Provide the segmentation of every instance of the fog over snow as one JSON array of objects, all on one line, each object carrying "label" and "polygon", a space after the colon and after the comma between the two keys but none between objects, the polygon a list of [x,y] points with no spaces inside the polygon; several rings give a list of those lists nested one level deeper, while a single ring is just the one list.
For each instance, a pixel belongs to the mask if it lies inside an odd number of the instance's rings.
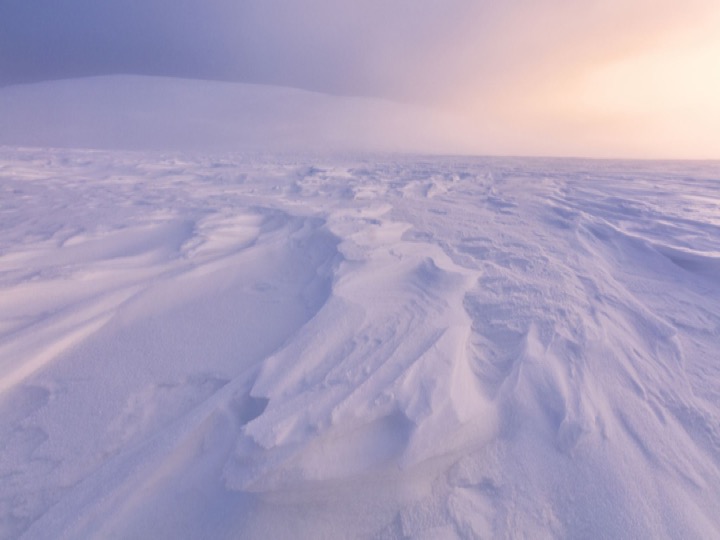
[{"label": "fog over snow", "polygon": [[296,1],[286,0],[184,0],[32,1],[8,0],[0,4],[0,86],[62,78],[122,74],[220,80],[297,88],[325,94],[379,98],[435,108],[454,116],[455,152],[481,154],[667,158],[720,158],[720,77],[716,66],[720,63],[720,8],[715,0],[687,0],[681,8],[672,0],[581,1],[397,0]]},{"label": "fog over snow", "polygon": [[702,0],[605,2],[354,1],[109,0],[4,1],[0,10],[0,539],[235,539],[718,538],[720,526],[720,161],[594,159],[543,156],[720,158],[718,3]]}]

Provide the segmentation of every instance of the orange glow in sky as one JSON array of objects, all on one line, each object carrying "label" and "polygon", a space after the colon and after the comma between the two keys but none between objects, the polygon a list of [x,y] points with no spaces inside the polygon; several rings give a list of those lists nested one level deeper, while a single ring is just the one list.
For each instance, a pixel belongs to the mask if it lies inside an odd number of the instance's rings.
[{"label": "orange glow in sky", "polygon": [[667,31],[658,30],[644,44],[640,38],[633,47],[605,55],[597,54],[589,61],[559,66],[550,60],[535,70],[530,69],[492,95],[486,93],[478,98],[465,128],[469,136],[489,149],[489,153],[514,153],[519,146],[524,154],[598,157],[720,159],[720,8],[714,16],[678,29],[670,23]]},{"label": "orange glow in sky", "polygon": [[[621,140],[624,132],[634,135],[627,146],[641,153],[685,157],[708,157],[720,158],[720,33],[697,32],[676,37],[649,49],[641,51],[595,66],[579,77],[572,91],[576,99],[573,105],[579,113],[586,111],[595,118],[599,128],[605,121],[606,129],[614,129],[616,138]],[[600,132],[600,136],[609,139],[613,134]]]}]

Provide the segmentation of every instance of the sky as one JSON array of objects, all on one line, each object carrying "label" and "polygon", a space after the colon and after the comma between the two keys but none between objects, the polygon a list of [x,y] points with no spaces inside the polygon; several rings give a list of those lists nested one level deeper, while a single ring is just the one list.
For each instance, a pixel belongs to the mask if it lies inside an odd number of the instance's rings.
[{"label": "sky", "polygon": [[675,157],[720,158],[720,9],[717,0],[562,0],[239,0],[1,0],[0,5],[0,85],[103,74],[125,73],[223,80],[280,85],[339,95],[379,97],[441,109],[454,117],[454,127],[478,152],[523,155],[585,155],[593,157]]}]

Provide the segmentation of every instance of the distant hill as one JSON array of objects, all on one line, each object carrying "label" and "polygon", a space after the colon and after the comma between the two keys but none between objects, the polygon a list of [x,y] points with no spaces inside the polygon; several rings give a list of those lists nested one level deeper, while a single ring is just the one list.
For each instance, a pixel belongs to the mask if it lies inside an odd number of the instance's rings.
[{"label": "distant hill", "polygon": [[445,153],[461,150],[460,137],[446,135],[452,133],[450,119],[426,109],[375,99],[332,96],[290,88],[211,81],[122,75],[50,81],[0,88],[0,144],[15,145],[93,148],[134,150],[191,150],[384,151]]}]

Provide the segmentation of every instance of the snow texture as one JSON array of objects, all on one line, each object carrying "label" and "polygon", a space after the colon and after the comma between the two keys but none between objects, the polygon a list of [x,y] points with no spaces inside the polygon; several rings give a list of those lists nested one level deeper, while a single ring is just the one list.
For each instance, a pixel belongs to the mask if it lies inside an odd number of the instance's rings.
[{"label": "snow texture", "polygon": [[717,164],[375,156],[297,157],[262,154],[193,154],[7,147],[0,155],[0,538],[535,538],[718,538],[720,531],[720,170]]}]

